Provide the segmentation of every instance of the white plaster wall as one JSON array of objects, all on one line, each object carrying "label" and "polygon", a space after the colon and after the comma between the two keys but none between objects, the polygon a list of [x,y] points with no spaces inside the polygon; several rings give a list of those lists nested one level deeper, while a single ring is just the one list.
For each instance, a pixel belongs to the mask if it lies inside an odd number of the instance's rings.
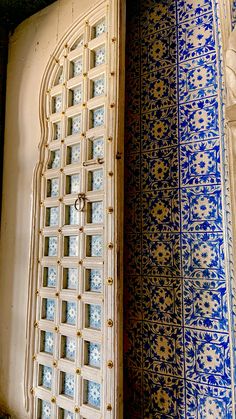
[{"label": "white plaster wall", "polygon": [[0,405],[6,409],[17,419],[28,418],[24,405],[23,387],[24,373],[25,349],[26,310],[30,240],[32,181],[33,171],[38,159],[38,146],[40,138],[39,109],[39,96],[40,86],[46,65],[57,43],[71,24],[94,3],[94,0],[58,0],[53,4],[25,21],[18,27],[10,39],[7,90],[5,143],[4,156],[3,203],[0,257],[0,391]]}]

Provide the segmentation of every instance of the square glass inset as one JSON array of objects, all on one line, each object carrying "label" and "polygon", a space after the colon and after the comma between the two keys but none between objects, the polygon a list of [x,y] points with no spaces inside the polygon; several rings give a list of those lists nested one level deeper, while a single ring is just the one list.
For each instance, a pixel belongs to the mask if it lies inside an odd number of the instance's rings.
[{"label": "square glass inset", "polygon": [[100,409],[101,403],[101,386],[100,384],[93,381],[85,380],[84,382],[85,386],[84,391],[84,403],[90,405],[90,406],[95,408]]},{"label": "square glass inset", "polygon": [[40,349],[41,352],[44,352],[48,354],[53,354],[54,346],[54,337],[52,332],[45,331],[41,331]]},{"label": "square glass inset", "polygon": [[78,59],[73,61],[72,64],[72,76],[75,77],[81,75],[83,71],[83,60],[81,55]]},{"label": "square glass inset", "polygon": [[97,224],[103,223],[103,201],[98,201],[96,202],[88,203],[87,208],[87,219],[88,223],[92,223]]},{"label": "square glass inset", "polygon": [[53,169],[60,168],[60,151],[59,149],[57,150],[52,150],[50,153],[50,159],[48,163],[48,169]]},{"label": "square glass inset", "polygon": [[75,419],[75,417],[74,413],[71,412],[67,410],[60,408],[59,411],[59,418],[57,419]]},{"label": "square glass inset", "polygon": [[66,289],[76,290],[78,286],[78,268],[64,268],[63,273],[63,288]]},{"label": "square glass inset", "polygon": [[62,109],[62,95],[60,94],[53,97],[53,112],[56,113],[60,112]]},{"label": "square glass inset", "polygon": [[72,164],[80,162],[80,144],[74,144],[76,145],[68,146],[67,149],[67,164]]},{"label": "square glass inset", "polygon": [[94,191],[98,191],[103,189],[103,169],[100,169],[96,170],[88,172],[88,189]]},{"label": "square glass inset", "polygon": [[43,287],[55,288],[56,287],[57,279],[57,268],[53,266],[48,266],[50,267],[44,267],[43,270]]},{"label": "square glass inset", "polygon": [[74,398],[75,388],[75,378],[73,374],[70,374],[65,372],[61,372],[61,394],[62,394],[70,398]]},{"label": "square glass inset", "polygon": [[69,205],[65,207],[65,224],[68,225],[78,225],[79,221],[79,212],[76,210],[74,205]]},{"label": "square glass inset", "polygon": [[78,245],[79,241],[79,240],[78,236],[65,236],[64,241],[64,256],[77,257],[79,253]]},{"label": "square glass inset", "polygon": [[49,390],[51,390],[52,386],[52,377],[53,371],[52,373],[52,368],[47,366],[41,365],[38,367],[40,368],[39,381],[39,385],[40,385],[45,388]]},{"label": "square glass inset", "polygon": [[98,137],[100,138],[90,139],[89,142],[89,158],[92,159],[103,158],[104,156],[104,141],[103,137]]},{"label": "square glass inset", "polygon": [[76,325],[77,311],[76,302],[64,301],[62,303],[62,323],[65,323],[71,325]]},{"label": "square glass inset", "polygon": [[94,97],[101,96],[105,94],[105,80],[104,75],[92,81],[92,97]]},{"label": "square glass inset", "polygon": [[71,337],[67,336],[62,336],[61,339],[61,358],[65,358],[71,361],[75,361],[76,357],[76,338]]},{"label": "square glass inset", "polygon": [[95,50],[94,51],[94,65],[95,67],[101,65],[105,63],[106,59],[105,46],[101,46]]},{"label": "square glass inset", "polygon": [[44,255],[47,256],[53,257],[57,256],[58,244],[58,237],[56,236],[51,236],[49,237],[45,237],[45,251]]},{"label": "square glass inset", "polygon": [[85,364],[96,368],[101,368],[101,345],[97,343],[87,342],[85,342]]},{"label": "square glass inset", "polygon": [[47,197],[58,197],[59,195],[59,178],[52,178],[47,180]]},{"label": "square glass inset", "polygon": [[56,303],[54,299],[47,298],[43,298],[42,303],[42,318],[50,321],[54,321],[55,319]]},{"label": "square glass inset", "polygon": [[51,403],[47,402],[49,401],[39,400],[38,406],[38,413],[39,411],[38,419],[53,419],[52,414],[52,408]]},{"label": "square glass inset", "polygon": [[61,122],[56,122],[58,123],[54,123],[53,126],[53,140],[60,140],[61,138]]},{"label": "square glass inset", "polygon": [[75,193],[78,194],[80,190],[80,174],[72,174],[74,175],[70,175],[66,176],[66,193],[69,194]]},{"label": "square glass inset", "polygon": [[86,291],[97,292],[102,292],[102,282],[103,284],[102,277],[102,270],[100,269],[87,269],[86,272],[85,285],[85,289]]},{"label": "square glass inset", "polygon": [[86,327],[98,330],[101,330],[101,326],[102,314],[101,306],[96,304],[87,304],[86,307],[87,311],[87,315],[86,316],[87,322]]},{"label": "square glass inset", "polygon": [[103,239],[102,235],[89,235],[91,236],[87,236],[87,256],[94,257],[102,257],[103,253]]},{"label": "square glass inset", "polygon": [[90,111],[90,128],[94,128],[99,127],[104,125],[105,121],[105,113],[104,106],[100,107]]},{"label": "square glass inset", "polygon": [[82,85],[79,85],[79,86],[71,90],[71,104],[72,106],[80,104],[82,101]]},{"label": "square glass inset", "polygon": [[106,32],[106,28],[105,19],[103,19],[99,21],[93,28],[93,37],[95,38],[101,35]]},{"label": "square glass inset", "polygon": [[59,224],[59,207],[47,207],[46,210],[46,226],[58,226]]},{"label": "square glass inset", "polygon": [[82,125],[82,121],[81,114],[80,114],[78,115],[77,115],[68,119],[68,135],[73,135],[81,133]]}]

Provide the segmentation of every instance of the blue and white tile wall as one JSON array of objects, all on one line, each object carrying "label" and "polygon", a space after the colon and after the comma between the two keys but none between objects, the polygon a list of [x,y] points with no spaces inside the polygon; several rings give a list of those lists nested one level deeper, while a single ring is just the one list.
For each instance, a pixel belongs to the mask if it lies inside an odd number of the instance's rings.
[{"label": "blue and white tile wall", "polygon": [[223,203],[224,178],[222,155],[223,144],[222,131],[222,111],[220,63],[218,36],[217,4],[215,0],[142,0],[128,1],[127,22],[126,104],[125,165],[125,312],[125,417],[130,419],[153,418],[233,419],[232,393],[234,385],[232,381],[233,369],[230,330],[229,281],[227,273],[227,249],[224,220],[225,209]]}]

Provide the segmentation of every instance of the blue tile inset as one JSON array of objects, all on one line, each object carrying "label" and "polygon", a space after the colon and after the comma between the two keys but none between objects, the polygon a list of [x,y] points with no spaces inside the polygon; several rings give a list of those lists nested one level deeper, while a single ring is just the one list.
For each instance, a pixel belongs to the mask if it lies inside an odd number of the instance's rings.
[{"label": "blue tile inset", "polygon": [[178,16],[179,22],[191,19],[202,15],[208,12],[212,12],[212,0],[177,0],[177,4]]}]

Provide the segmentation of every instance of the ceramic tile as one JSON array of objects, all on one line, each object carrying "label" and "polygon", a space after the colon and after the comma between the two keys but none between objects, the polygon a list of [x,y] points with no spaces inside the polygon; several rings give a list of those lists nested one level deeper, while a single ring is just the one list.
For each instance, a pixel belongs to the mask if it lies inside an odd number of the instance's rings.
[{"label": "ceramic tile", "polygon": [[67,268],[66,271],[66,288],[69,289],[77,289],[78,283],[78,268]]},{"label": "ceramic tile", "polygon": [[[141,48],[141,43],[140,39],[136,39],[129,33],[126,34],[127,38],[126,47],[127,51],[126,58],[126,68],[130,70],[126,72],[127,76],[127,79],[132,79],[132,78],[140,75],[141,70],[140,66]],[[135,32],[137,35],[139,25],[136,22]]]},{"label": "ceramic tile", "polygon": [[178,144],[177,107],[173,106],[174,107],[168,108],[159,109],[142,115],[141,119],[142,125],[142,151],[146,151],[158,149],[165,147],[171,146],[175,146]]},{"label": "ceramic tile", "polygon": [[73,135],[81,133],[82,125],[82,119],[81,114],[76,116],[69,118],[69,135]]},{"label": "ceramic tile", "polygon": [[177,57],[176,32],[176,28],[174,26],[173,28],[163,29],[163,31],[150,35],[146,37],[141,40],[141,65],[142,73],[146,73],[152,72],[164,67],[176,65]]},{"label": "ceramic tile", "polygon": [[228,331],[227,306],[226,284],[224,281],[194,280],[186,279],[184,282],[184,302],[185,322],[186,326],[202,329],[217,330]]},{"label": "ceramic tile", "polygon": [[100,169],[89,172],[89,190],[98,191],[103,189],[103,169]]},{"label": "ceramic tile", "polygon": [[50,152],[50,159],[48,165],[48,169],[53,169],[60,168],[60,150],[55,150]]},{"label": "ceramic tile", "polygon": [[220,186],[210,185],[212,186],[203,186],[192,188],[183,188],[181,194],[182,218],[182,227],[183,231],[207,231],[211,232],[218,231],[222,231],[222,206],[221,197],[222,191]]},{"label": "ceramic tile", "polygon": [[60,112],[62,109],[62,95],[56,95],[53,99],[53,112],[56,113]]},{"label": "ceramic tile", "polygon": [[84,45],[84,37],[82,34],[74,43],[71,48],[71,50],[75,50],[75,49],[79,48]]},{"label": "ceramic tile", "polygon": [[43,318],[45,318],[47,320],[53,321],[55,320],[56,308],[56,304],[54,299],[45,299],[43,300],[45,307],[44,306],[45,314],[44,316],[43,314]]},{"label": "ceramic tile", "polygon": [[153,232],[164,231],[162,232],[180,231],[180,208],[179,189],[169,189],[167,190],[162,190],[155,192],[147,192],[142,194],[142,232]]},{"label": "ceramic tile", "polygon": [[51,403],[50,403],[46,401],[42,400],[41,405],[40,418],[43,419],[52,419],[52,408]]},{"label": "ceramic tile", "polygon": [[184,418],[185,413],[184,408],[184,381],[181,379],[169,376],[144,371],[143,375],[144,385],[143,383],[144,391],[143,389],[144,405],[144,416],[142,417],[149,418],[154,417],[159,419],[164,417],[173,418]]},{"label": "ceramic tile", "polygon": [[151,152],[142,154],[142,181],[143,191],[152,190],[162,189],[174,187],[178,187],[178,149],[175,147],[171,148],[165,148],[161,149]]},{"label": "ceramic tile", "polygon": [[69,208],[69,217],[68,224],[70,225],[74,225],[79,224],[79,212],[76,210],[74,205],[70,205]]},{"label": "ceramic tile", "polygon": [[199,142],[192,144],[186,145],[182,145],[180,149],[181,178],[181,182],[182,186],[190,186],[218,184],[221,183],[220,160],[220,152],[219,139],[203,142]]},{"label": "ceramic tile", "polygon": [[185,359],[186,371],[186,378],[192,381],[215,386],[225,387],[230,386],[231,379],[230,372],[229,336],[225,334],[207,331],[201,331],[190,329],[186,329],[185,334],[185,345],[186,355]]},{"label": "ceramic tile", "polygon": [[176,6],[174,0],[168,0],[164,2],[148,1],[145,3],[141,4],[141,36],[143,37],[147,35],[175,25],[176,23]]},{"label": "ceramic tile", "polygon": [[212,11],[212,1],[210,0],[177,0],[177,4],[178,16],[179,21],[183,21],[191,19]]},{"label": "ceramic tile", "polygon": [[94,36],[97,37],[101,35],[106,32],[106,26],[105,19],[102,20],[96,24],[94,28],[95,30]]},{"label": "ceramic tile", "polygon": [[49,332],[45,331],[47,332],[42,332],[43,334],[42,338],[43,342],[42,343],[42,348],[43,352],[45,352],[49,354],[53,354],[54,346],[54,337],[52,332]]},{"label": "ceramic tile", "polygon": [[87,381],[86,384],[85,398],[85,402],[92,407],[94,407],[98,409],[100,409],[101,401],[101,386],[100,384],[93,381]]},{"label": "ceramic tile", "polygon": [[216,54],[206,54],[208,55],[198,58],[184,62],[179,66],[179,75],[178,79],[179,85],[179,97],[180,103],[183,102],[191,101],[217,95],[218,87],[217,79],[217,75]]},{"label": "ceramic tile", "polygon": [[82,85],[79,85],[79,86],[73,89],[72,92],[72,105],[77,105],[81,103],[82,101],[82,95],[83,97],[82,89]]},{"label": "ceramic tile", "polygon": [[95,128],[104,125],[105,121],[105,110],[103,106],[101,107],[100,107],[91,111],[91,128]]},{"label": "ceramic tile", "polygon": [[68,241],[68,256],[73,257],[78,257],[79,251],[79,237],[77,236],[69,236]]},{"label": "ceramic tile", "polygon": [[57,178],[52,178],[47,181],[47,197],[58,197],[59,193],[59,179]]},{"label": "ceramic tile", "polygon": [[183,266],[183,273],[185,277],[201,279],[224,279],[224,250],[223,235],[220,233],[183,233],[182,238]]},{"label": "ceramic tile", "polygon": [[183,377],[184,371],[184,359],[183,336],[181,327],[166,326],[144,321],[143,324],[143,368],[146,370],[150,370],[158,374],[165,374],[179,377]]},{"label": "ceramic tile", "polygon": [[52,386],[52,367],[42,366],[42,386],[47,389],[51,390]]},{"label": "ceramic tile", "polygon": [[209,385],[204,385],[188,381],[186,383],[186,419],[198,419],[199,417],[202,419],[233,419],[232,402],[232,395],[231,390],[220,387],[213,386]]},{"label": "ceramic tile", "polygon": [[165,233],[155,233],[149,234],[143,234],[142,264],[143,268],[143,275],[163,275],[168,276],[173,275],[178,276],[180,273],[180,239],[179,234]]},{"label": "ceramic tile", "polygon": [[63,66],[61,66],[57,74],[57,75],[54,85],[57,85],[63,83],[64,79]]},{"label": "ceramic tile", "polygon": [[102,270],[100,269],[91,269],[87,270],[87,281],[88,279],[87,287],[87,291],[96,292],[102,292],[103,282],[102,274]]},{"label": "ceramic tile", "polygon": [[47,225],[50,226],[55,226],[59,225],[59,207],[52,207],[47,209],[48,213],[48,221]]},{"label": "ceramic tile", "polygon": [[105,80],[104,76],[98,78],[93,81],[93,87],[92,96],[94,97],[101,96],[105,94]]},{"label": "ceramic tile", "polygon": [[88,327],[94,329],[101,330],[102,322],[102,310],[100,305],[90,304],[88,306]]},{"label": "ceramic tile", "polygon": [[80,57],[72,63],[73,69],[73,77],[77,76],[82,74],[83,68],[83,61],[82,57]]},{"label": "ceramic tile", "polygon": [[80,162],[80,144],[76,144],[69,147],[70,149],[69,161],[68,164],[72,164]]},{"label": "ceramic tile", "polygon": [[61,409],[60,410],[61,416],[59,416],[63,419],[75,419],[75,414],[67,410]]},{"label": "ceramic tile", "polygon": [[57,268],[52,266],[50,267],[48,267],[44,268],[44,281],[43,285],[47,287],[52,287],[52,288],[56,287],[57,281]]},{"label": "ceramic tile", "polygon": [[127,368],[142,368],[142,344],[143,344],[142,340],[143,328],[142,321],[133,320],[132,322],[128,322],[125,326],[124,331],[124,343],[125,361]]},{"label": "ceramic tile", "polygon": [[74,375],[67,373],[62,373],[62,391],[61,393],[70,398],[74,398],[75,388],[75,379]]},{"label": "ceramic tile", "polygon": [[[158,322],[159,324],[163,324],[182,325],[182,282],[180,278],[175,278],[171,277],[167,278],[163,277],[153,277],[145,276],[143,280],[143,293],[142,312],[143,316],[146,321]],[[136,290],[133,294],[133,299],[136,300]]]},{"label": "ceramic tile", "polygon": [[142,214],[140,210],[141,206],[141,194],[139,193],[127,193],[125,197],[125,203],[127,210],[125,215],[125,219],[126,231],[130,233],[135,233],[140,232],[141,235],[142,225]]},{"label": "ceramic tile", "polygon": [[96,67],[100,65],[105,64],[106,60],[106,55],[105,46],[102,46],[98,48],[94,51],[94,66]]},{"label": "ceramic tile", "polygon": [[214,98],[203,99],[198,101],[194,101],[184,105],[180,105],[180,142],[186,142],[202,140],[206,140],[219,136],[219,125],[218,104],[217,99],[213,97]]},{"label": "ceramic tile", "polygon": [[236,4],[235,0],[232,1],[231,12],[231,24],[232,32],[235,28],[236,22]]},{"label": "ceramic tile", "polygon": [[184,60],[195,58],[215,51],[215,43],[213,27],[213,14],[206,14],[202,16],[184,23],[179,26],[179,31],[178,35],[179,39],[179,55],[180,61],[186,61]]},{"label": "ceramic tile", "polygon": [[125,168],[126,169],[129,163],[128,164],[128,160],[130,157],[131,153],[138,153],[140,152],[141,142],[141,124],[139,112],[138,114],[134,114],[131,112],[127,111],[125,123],[125,130],[126,134],[124,140],[125,150],[126,150],[125,154],[125,158],[127,161]]},{"label": "ceramic tile", "polygon": [[126,281],[124,289],[124,305],[123,303],[124,311],[124,318],[130,319],[128,320],[131,321],[131,319],[142,320],[143,315],[142,310],[142,277],[133,275],[134,276],[128,275],[130,276],[126,275]]},{"label": "ceramic tile", "polygon": [[72,325],[76,325],[77,313],[77,309],[76,304],[75,302],[71,302],[67,301],[69,302],[65,302],[65,323]]},{"label": "ceramic tile", "polygon": [[100,235],[91,235],[93,236],[88,236],[88,244],[87,255],[93,257],[102,257],[103,253],[103,237]]},{"label": "ceramic tile", "polygon": [[61,123],[59,122],[54,124],[53,125],[53,140],[60,140],[61,138]]},{"label": "ceramic tile", "polygon": [[95,224],[99,224],[103,223],[103,204],[102,200],[101,202],[97,201],[99,202],[92,202],[91,205],[91,222]]},{"label": "ceramic tile", "polygon": [[72,337],[65,336],[64,338],[63,336],[63,357],[64,357],[69,360],[74,361],[75,361],[76,355],[76,339]]},{"label": "ceramic tile", "polygon": [[98,137],[100,138],[96,138],[91,141],[91,157],[92,159],[103,158],[104,156],[104,141],[103,137]]},{"label": "ceramic tile", "polygon": [[46,247],[47,245],[46,252],[46,256],[50,256],[53,257],[57,256],[58,248],[58,238],[56,237],[50,237],[46,238]]},{"label": "ceramic tile", "polygon": [[73,174],[75,175],[67,176],[67,193],[78,193],[80,190],[80,174]]},{"label": "ceramic tile", "polygon": [[88,356],[88,365],[89,365],[93,367],[100,368],[101,366],[101,345],[96,343],[89,342],[87,346]]},{"label": "ceramic tile", "polygon": [[176,106],[177,102],[177,85],[176,68],[173,66],[167,67],[156,72],[146,74],[142,76],[141,85],[141,109],[143,113],[162,108],[172,106]]}]

